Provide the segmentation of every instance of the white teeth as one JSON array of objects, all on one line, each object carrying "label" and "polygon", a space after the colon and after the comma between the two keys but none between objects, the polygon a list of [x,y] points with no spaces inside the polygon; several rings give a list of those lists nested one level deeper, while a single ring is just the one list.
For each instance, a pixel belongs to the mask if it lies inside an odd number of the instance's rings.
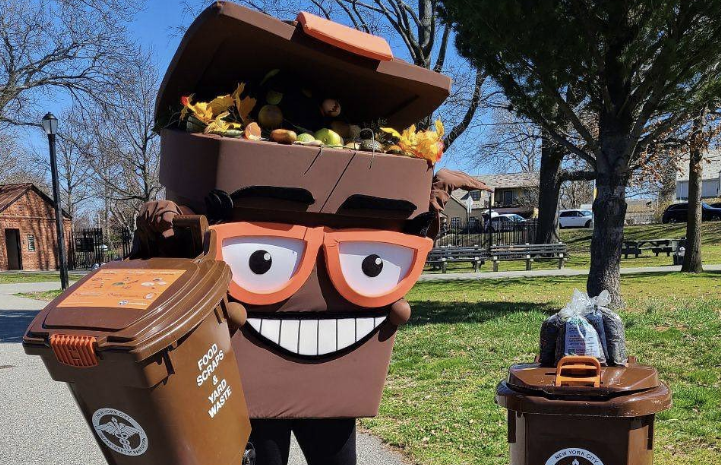
[{"label": "white teeth", "polygon": [[340,349],[345,348],[351,345],[356,342],[356,330],[355,319],[343,319],[337,321],[337,348]]},{"label": "white teeth", "polygon": [[297,352],[302,355],[317,355],[318,343],[318,320],[300,320],[299,342]]},{"label": "white teeth", "polygon": [[359,336],[360,334],[366,335],[370,333],[375,327],[374,322],[374,318],[357,318],[356,321],[356,332]]},{"label": "white teeth", "polygon": [[263,319],[265,320],[261,320],[261,335],[267,339],[275,343],[275,344],[279,344],[280,336],[280,320]]},{"label": "white teeth", "polygon": [[248,318],[246,322],[252,326],[257,332],[261,332],[261,319],[257,318]]},{"label": "white teeth", "polygon": [[247,322],[253,329],[266,339],[293,353],[310,356],[329,354],[347,348],[366,337],[385,321],[386,317],[368,317],[364,318],[316,319],[284,319],[248,318]]},{"label": "white teeth", "polygon": [[300,321],[296,320],[281,320],[280,342],[279,345],[285,349],[290,351],[297,352],[298,348],[299,333]]},{"label": "white teeth", "polygon": [[324,320],[319,320],[318,325],[318,355],[323,355],[337,351],[337,319],[326,319]]}]

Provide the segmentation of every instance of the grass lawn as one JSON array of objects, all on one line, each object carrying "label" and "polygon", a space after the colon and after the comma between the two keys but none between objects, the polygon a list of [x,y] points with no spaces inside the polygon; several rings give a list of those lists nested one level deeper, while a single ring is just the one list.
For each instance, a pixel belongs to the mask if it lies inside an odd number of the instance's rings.
[{"label": "grass lawn", "polygon": [[[437,282],[419,283],[408,296],[413,308],[412,320],[399,332],[380,413],[377,418],[362,420],[363,426],[389,443],[400,448],[415,461],[424,464],[508,464],[505,411],[494,404],[495,385],[505,376],[508,364],[532,361],[537,351],[539,326],[545,317],[558,309],[569,299],[574,288],[584,289],[585,277],[559,278],[510,279],[501,281]],[[674,393],[674,408],[657,416],[656,447],[656,465],[721,464],[721,275],[715,272],[694,276],[668,273],[663,275],[627,275],[622,278],[622,289],[628,308],[620,314],[626,323],[629,352],[643,363],[655,365]]]},{"label": "grass lawn", "polygon": [[15,295],[22,297],[38,300],[45,301],[50,301],[59,295],[63,291],[59,289],[58,290],[40,291],[32,292],[18,293]]},{"label": "grass lawn", "polygon": [[[566,264],[567,268],[588,269],[590,265],[590,247],[592,231],[588,229],[562,229],[560,233],[560,238],[568,247],[570,257]],[[639,239],[673,239],[686,237],[686,223],[681,224],[663,224],[628,226],[624,229],[625,238],[630,240]],[[707,222],[702,224],[702,257],[705,264],[721,264],[721,222]],[[628,257],[628,259],[622,258],[621,266],[629,268],[659,266],[672,266],[672,257],[661,254],[657,257],[650,251],[646,251],[638,258]],[[512,271],[525,270],[525,261],[511,261],[499,263],[499,271]],[[465,263],[457,264],[450,263],[448,267],[448,272],[472,272],[472,264]],[[544,260],[533,263],[533,269],[552,269],[557,268],[557,261]],[[482,266],[481,271],[492,271],[492,267],[489,262]],[[432,271],[427,268],[426,273],[440,273],[440,271]]]},{"label": "grass lawn", "polygon": [[[413,460],[424,465],[462,464],[499,465],[508,464],[505,411],[494,404],[495,388],[510,364],[532,361],[537,351],[539,325],[547,315],[560,309],[570,297],[574,288],[584,289],[586,276],[574,277],[545,277],[492,280],[418,283],[407,297],[413,308],[412,320],[399,331],[379,417],[360,421],[362,426],[404,452]],[[644,363],[656,366],[673,391],[674,408],[657,416],[655,465],[721,464],[721,291],[721,273],[622,275],[622,290],[628,308],[620,313],[626,324],[629,353]],[[29,297],[50,300],[60,291],[24,294]]]},{"label": "grass lawn", "polygon": [[[0,284],[30,283],[33,282],[45,282],[60,281],[59,273],[45,273],[37,272],[39,273],[25,272],[0,272]],[[71,281],[79,279],[83,275],[76,273],[70,272],[69,277]]]}]

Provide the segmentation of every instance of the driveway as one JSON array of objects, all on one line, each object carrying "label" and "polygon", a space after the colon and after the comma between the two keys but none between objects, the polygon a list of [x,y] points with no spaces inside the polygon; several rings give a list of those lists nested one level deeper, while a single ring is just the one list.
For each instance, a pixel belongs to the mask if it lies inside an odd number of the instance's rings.
[{"label": "driveway", "polygon": [[[0,465],[102,465],[106,463],[65,384],[52,381],[39,358],[25,355],[20,344],[24,331],[45,302],[15,296],[16,293],[59,289],[59,283],[0,284],[0,398],[2,402],[2,421],[0,425]],[[390,450],[376,438],[359,432],[357,443],[359,465],[401,465],[407,463],[400,454]],[[306,464],[297,445],[294,440],[289,463],[293,465]]]}]

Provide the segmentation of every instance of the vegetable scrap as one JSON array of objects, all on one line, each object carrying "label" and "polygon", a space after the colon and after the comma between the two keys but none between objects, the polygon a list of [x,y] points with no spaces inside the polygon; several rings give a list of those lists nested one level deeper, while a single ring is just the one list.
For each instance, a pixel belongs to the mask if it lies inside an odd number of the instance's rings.
[{"label": "vegetable scrap", "polygon": [[[443,141],[444,127],[440,120],[436,121],[432,129],[418,130],[414,125],[400,132],[390,127],[383,127],[383,120],[362,125],[354,124],[343,119],[341,102],[333,98],[316,99],[311,91],[296,85],[289,85],[293,78],[280,78],[280,70],[271,70],[258,86],[251,86],[240,82],[233,93],[218,96],[209,101],[196,101],[193,94],[181,97],[180,125],[188,132],[211,134],[227,137],[287,144],[303,145],[384,153],[423,159],[432,165],[442,158],[444,147]],[[259,105],[259,95],[263,96],[263,102]]]}]

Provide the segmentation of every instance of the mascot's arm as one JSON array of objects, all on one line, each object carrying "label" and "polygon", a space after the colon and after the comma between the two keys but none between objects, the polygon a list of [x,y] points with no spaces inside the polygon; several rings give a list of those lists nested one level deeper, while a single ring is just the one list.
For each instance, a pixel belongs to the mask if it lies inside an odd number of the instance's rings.
[{"label": "mascot's arm", "polygon": [[161,256],[173,256],[174,237],[173,221],[176,216],[194,214],[188,207],[178,206],[175,202],[167,200],[148,201],[142,206],[136,219],[136,231],[134,237],[130,258],[147,258]]},{"label": "mascot's arm", "polygon": [[444,168],[438,171],[434,177],[430,197],[430,211],[436,214],[435,220],[429,228],[428,237],[436,238],[440,228],[440,214],[444,209],[454,190],[461,189],[468,191],[483,190],[493,192],[493,189],[484,183],[467,174],[460,171],[449,170]]}]

